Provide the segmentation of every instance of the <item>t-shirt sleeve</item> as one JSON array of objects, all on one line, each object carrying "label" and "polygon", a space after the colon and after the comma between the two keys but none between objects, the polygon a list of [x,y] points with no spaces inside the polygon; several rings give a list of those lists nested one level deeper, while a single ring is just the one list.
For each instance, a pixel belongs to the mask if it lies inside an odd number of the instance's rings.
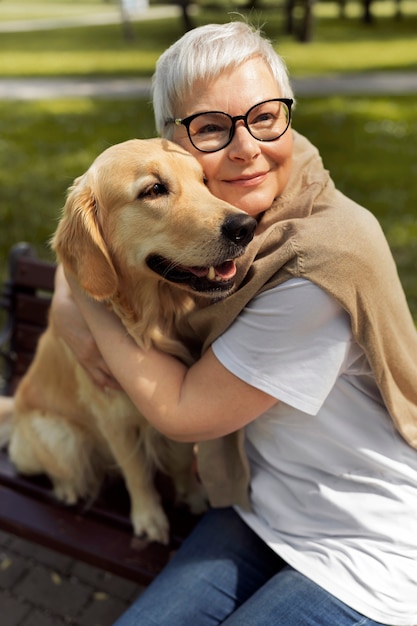
[{"label": "t-shirt sleeve", "polygon": [[318,286],[304,279],[292,279],[255,297],[222,336],[215,341],[212,347],[215,355],[222,365],[240,379],[299,410],[312,415],[318,412],[334,385],[342,369],[352,341],[352,334],[349,316],[339,303]]}]

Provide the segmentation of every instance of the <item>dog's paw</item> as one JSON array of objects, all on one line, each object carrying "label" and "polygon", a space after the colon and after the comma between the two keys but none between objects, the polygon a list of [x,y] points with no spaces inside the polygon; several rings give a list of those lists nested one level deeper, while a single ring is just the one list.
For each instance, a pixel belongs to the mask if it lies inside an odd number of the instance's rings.
[{"label": "dog's paw", "polygon": [[57,499],[63,502],[68,505],[74,505],[78,499],[78,495],[74,487],[71,483],[59,482],[55,482],[54,487],[54,494]]},{"label": "dog's paw", "polygon": [[134,529],[135,536],[141,537],[149,541],[155,541],[167,545],[169,542],[169,522],[162,508],[157,507],[150,510],[142,510],[134,515],[132,515],[132,522]]}]

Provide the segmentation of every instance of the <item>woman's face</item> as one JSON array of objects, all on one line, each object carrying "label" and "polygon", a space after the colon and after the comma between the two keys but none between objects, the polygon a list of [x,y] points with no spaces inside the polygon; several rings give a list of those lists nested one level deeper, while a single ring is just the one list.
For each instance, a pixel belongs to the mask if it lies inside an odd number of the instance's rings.
[{"label": "woman's face", "polygon": [[[261,142],[252,137],[245,126],[242,119],[236,122],[235,134],[230,144],[223,149],[212,153],[204,153],[199,151],[190,143],[185,126],[175,126],[173,140],[193,154],[202,165],[210,191],[217,197],[224,200],[254,216],[269,208],[274,200],[282,193],[290,177],[292,157],[292,134],[290,129],[276,141],[268,142]],[[213,81],[195,83],[191,97],[185,100],[175,113],[177,117],[183,118],[196,113],[215,111],[222,111],[232,116],[243,115],[254,105],[265,100],[282,97],[269,68],[259,57],[249,60],[237,68],[222,74]]]}]

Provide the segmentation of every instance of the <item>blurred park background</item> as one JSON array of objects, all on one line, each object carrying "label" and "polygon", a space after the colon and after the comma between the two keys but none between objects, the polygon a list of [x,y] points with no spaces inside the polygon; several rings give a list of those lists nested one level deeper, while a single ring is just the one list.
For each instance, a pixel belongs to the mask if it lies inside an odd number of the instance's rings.
[{"label": "blurred park background", "polygon": [[[158,5],[150,0],[150,8],[160,8],[154,19],[144,19],[143,12],[127,13],[120,0],[0,0],[0,78],[127,78],[150,77],[159,54],[183,33],[187,18],[195,26],[205,23],[230,21],[230,12],[240,12],[263,29],[286,61],[292,78],[348,76],[354,73],[406,72],[414,76],[417,72],[417,0],[253,0],[196,0],[195,5],[183,0],[177,5]],[[55,228],[66,191],[72,180],[86,169],[97,154],[111,144],[133,137],[145,138],[155,135],[150,97],[120,98],[102,97],[56,98],[52,100],[0,100],[0,278],[4,277],[8,248],[16,241],[25,240],[34,243],[41,257],[52,258],[47,243]],[[380,220],[395,256],[413,316],[417,320],[417,94],[391,94],[387,87],[387,93],[315,94],[298,96],[293,125],[316,144],[338,187],[353,199],[370,209]],[[21,20],[35,20],[36,30],[16,30]],[[69,22],[83,16],[102,23],[75,26]],[[67,27],[44,22],[50,19],[69,20]],[[292,23],[288,23],[288,7],[293,4]],[[303,42],[308,17],[308,43]]]}]

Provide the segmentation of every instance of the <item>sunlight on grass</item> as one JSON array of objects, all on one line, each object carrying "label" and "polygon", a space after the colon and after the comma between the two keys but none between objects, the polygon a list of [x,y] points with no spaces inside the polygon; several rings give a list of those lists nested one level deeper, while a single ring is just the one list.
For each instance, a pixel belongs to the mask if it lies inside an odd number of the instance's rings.
[{"label": "sunlight on grass", "polygon": [[70,2],[66,1],[54,0],[39,2],[36,0],[26,0],[22,1],[18,0],[10,1],[6,1],[2,0],[0,6],[0,16],[1,20],[17,20],[71,17],[81,15],[90,15],[113,11],[117,10],[117,2],[103,2],[103,0],[84,2],[84,0],[73,0]]},{"label": "sunlight on grass", "polygon": [[[317,2],[313,43],[303,45],[285,33],[284,13],[264,0],[265,8],[248,14],[250,20],[261,25],[286,60],[292,75],[297,76],[327,73],[379,70],[417,70],[417,0],[411,4],[404,1],[404,17],[398,21],[393,16],[394,2],[387,0],[375,4],[375,23],[371,26],[363,23],[359,17],[340,19],[335,2]],[[21,33],[2,33],[0,40],[1,67],[0,76],[71,76],[75,75],[122,76],[148,76],[153,73],[155,62],[161,52],[184,32],[181,18],[144,21],[138,19],[134,24],[135,38],[131,41],[125,41],[121,24]],[[195,25],[229,21],[228,3],[202,8],[194,19]],[[93,6],[107,12],[115,3],[102,2]],[[349,10],[360,5],[352,0],[347,3]],[[1,0],[0,12],[12,3]],[[79,10],[80,2],[74,4],[74,10]],[[57,7],[69,6],[57,1]],[[230,9],[237,6],[230,2]]]},{"label": "sunlight on grass", "polygon": [[33,52],[29,50],[7,54],[7,52],[2,54],[2,62],[1,75],[12,77],[19,73],[16,69],[17,64],[21,67],[33,67],[27,75],[33,76],[54,77],[75,76],[116,77],[129,76],[133,77],[144,76],[150,77],[153,73],[159,52],[151,51],[142,51],[138,53],[131,52],[127,54],[111,51],[103,51],[98,55],[94,53],[89,55],[82,51],[71,52],[59,51],[52,54],[50,50],[35,53],[42,72],[37,72],[33,66]]},{"label": "sunlight on grass", "polygon": [[307,48],[295,42],[287,42],[276,46],[277,51],[284,57],[291,75],[299,77],[304,76],[317,75],[325,73],[347,73],[368,71],[393,70],[417,70],[417,42],[415,36],[411,35],[404,39],[387,42],[383,45],[375,44],[366,41],[348,42],[333,42],[317,41],[309,44]]}]

